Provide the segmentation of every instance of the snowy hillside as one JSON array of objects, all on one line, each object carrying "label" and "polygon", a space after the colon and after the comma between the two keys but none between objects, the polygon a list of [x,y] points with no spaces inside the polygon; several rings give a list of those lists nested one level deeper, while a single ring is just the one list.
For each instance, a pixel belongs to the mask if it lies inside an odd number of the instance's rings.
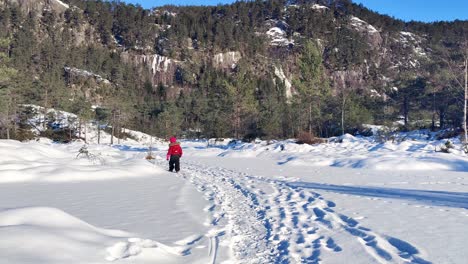
[{"label": "snowy hillside", "polygon": [[[447,141],[428,140],[427,132],[421,131],[402,135],[406,141],[379,143],[372,138],[345,136],[320,145],[298,145],[291,141],[244,143],[205,141],[183,141],[182,171],[178,174],[166,172],[166,142],[159,141],[153,145],[156,160],[146,161],[149,137],[143,133],[133,132],[138,140],[129,140],[113,146],[91,143],[87,146],[88,156],[78,153],[85,143],[79,141],[65,145],[53,143],[45,139],[23,143],[5,140],[0,142],[0,258],[8,263],[119,263],[346,263],[351,258],[356,263],[465,263],[468,254],[464,247],[468,241],[468,156],[461,151],[459,142],[455,141],[452,153],[434,152],[435,147]],[[95,138],[91,129],[89,138]],[[103,140],[107,141],[109,135],[104,135]]]},{"label": "snowy hillside", "polygon": [[[439,140],[427,140],[428,131],[416,131],[411,133],[400,133],[396,142],[389,141],[383,142],[377,141],[375,137],[355,137],[348,134],[342,137],[331,138],[329,144],[306,145],[296,144],[294,140],[274,142],[261,141],[254,143],[240,143],[222,148],[218,150],[218,156],[246,158],[250,157],[269,158],[275,160],[280,164],[311,166],[325,166],[382,170],[439,170],[468,171],[468,155],[464,153],[459,138]],[[453,148],[449,149],[449,153],[441,152],[448,140],[453,144]]]}]

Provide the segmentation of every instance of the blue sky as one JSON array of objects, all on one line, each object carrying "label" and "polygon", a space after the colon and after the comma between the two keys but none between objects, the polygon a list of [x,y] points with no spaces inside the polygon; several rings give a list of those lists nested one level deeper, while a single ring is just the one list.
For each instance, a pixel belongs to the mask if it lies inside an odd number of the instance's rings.
[{"label": "blue sky", "polygon": [[[408,21],[412,20],[428,22],[445,20],[443,21],[451,21],[457,19],[464,20],[468,20],[468,0],[391,0],[354,0],[355,3],[361,3],[368,8],[383,14],[387,14],[394,17]],[[215,5],[219,3],[225,4],[234,2],[234,0],[122,0],[125,2],[137,4],[137,3],[146,8],[147,8],[169,4],[180,5]]]},{"label": "blue sky", "polygon": [[447,0],[443,1],[439,0],[354,0],[355,3],[362,3],[365,7],[383,14],[387,14],[406,21],[414,20],[428,22],[447,20],[451,21],[456,19],[463,20],[468,20],[468,0]]}]

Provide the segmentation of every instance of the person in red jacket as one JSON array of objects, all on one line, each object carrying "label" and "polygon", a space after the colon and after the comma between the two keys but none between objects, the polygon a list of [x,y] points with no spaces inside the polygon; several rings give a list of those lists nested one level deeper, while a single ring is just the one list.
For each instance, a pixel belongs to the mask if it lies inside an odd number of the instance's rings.
[{"label": "person in red jacket", "polygon": [[168,151],[167,155],[167,159],[169,162],[169,171],[171,171],[171,172],[175,169],[176,173],[180,171],[180,157],[181,159],[183,153],[180,144],[175,137],[171,137]]}]

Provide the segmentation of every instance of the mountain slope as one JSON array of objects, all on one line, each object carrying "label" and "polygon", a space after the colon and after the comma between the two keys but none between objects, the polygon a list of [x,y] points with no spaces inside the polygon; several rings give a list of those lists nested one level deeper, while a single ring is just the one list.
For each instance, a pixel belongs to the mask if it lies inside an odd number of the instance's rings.
[{"label": "mountain slope", "polygon": [[[284,1],[280,0],[243,2],[213,7],[183,7],[167,6],[148,11],[136,6],[113,2],[71,0],[11,1],[3,6],[2,37],[12,37],[10,52],[13,66],[28,78],[17,81],[21,100],[64,108],[82,108],[78,102],[102,105],[110,111],[118,108],[128,113],[131,125],[161,134],[195,131],[207,136],[251,136],[292,137],[305,130],[321,136],[337,134],[342,130],[355,131],[364,122],[384,123],[397,120],[401,114],[406,121],[404,127],[438,122],[440,127],[450,126],[457,127],[460,123],[461,109],[447,106],[459,104],[460,96],[453,77],[447,77],[445,60],[456,62],[468,29],[466,21],[428,24],[420,23],[406,23],[374,12],[345,0],[335,1]],[[306,48],[308,42],[315,46],[321,59],[322,76],[299,77],[307,70],[300,63],[306,59]],[[303,99],[310,97],[299,88],[308,86],[314,77],[321,82],[320,92],[307,92],[314,102],[313,107]],[[296,118],[291,118],[291,113],[302,113]],[[96,81],[97,75],[109,82]],[[156,120],[165,126],[152,126]],[[85,76],[79,72],[92,73]],[[300,109],[310,108],[309,112]]]}]

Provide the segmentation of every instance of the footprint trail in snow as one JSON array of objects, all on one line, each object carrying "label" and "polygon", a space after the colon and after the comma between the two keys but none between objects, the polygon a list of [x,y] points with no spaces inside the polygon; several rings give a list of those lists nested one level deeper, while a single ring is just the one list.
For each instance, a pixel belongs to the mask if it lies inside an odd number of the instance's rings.
[{"label": "footprint trail in snow", "polygon": [[205,220],[205,225],[212,227],[206,236],[209,241],[208,253],[210,258],[210,263],[216,263],[219,244],[228,245],[232,260],[238,263],[326,263],[344,261],[345,255],[341,255],[344,251],[353,252],[354,263],[430,263],[422,258],[415,247],[400,239],[379,234],[361,225],[357,220],[335,211],[335,203],[324,199],[319,193],[290,186],[287,181],[280,181],[219,168],[209,167],[194,163],[184,163],[184,171],[177,175],[191,182],[204,196],[211,203],[204,210],[209,213],[209,218]]}]

